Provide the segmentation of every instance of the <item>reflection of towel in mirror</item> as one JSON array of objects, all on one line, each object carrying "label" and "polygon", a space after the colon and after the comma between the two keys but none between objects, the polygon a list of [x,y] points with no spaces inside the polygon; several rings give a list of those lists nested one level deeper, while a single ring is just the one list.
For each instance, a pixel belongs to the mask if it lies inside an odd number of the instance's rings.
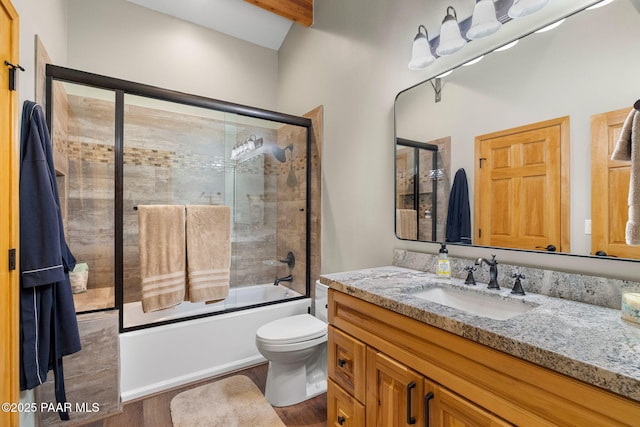
[{"label": "reflection of towel in mirror", "polygon": [[188,275],[188,299],[192,302],[212,301],[226,298],[229,292],[231,253],[231,223],[230,208],[226,206],[194,205],[187,205],[186,210],[187,267]]},{"label": "reflection of towel in mirror", "polygon": [[449,200],[446,228],[446,241],[467,244],[472,244],[471,233],[470,206],[469,207],[468,185],[465,170],[461,168],[456,172],[453,185],[451,189]]},{"label": "reflection of towel in mirror", "polygon": [[612,160],[630,161],[630,177],[628,203],[629,207],[628,220],[626,227],[625,237],[627,245],[640,245],[640,111],[633,109],[629,114],[622,127],[620,135],[612,154]]},{"label": "reflection of towel in mirror", "polygon": [[183,205],[139,205],[138,209],[140,269],[142,288],[142,306],[144,313],[171,307],[179,304],[184,300],[185,292],[185,210]]}]

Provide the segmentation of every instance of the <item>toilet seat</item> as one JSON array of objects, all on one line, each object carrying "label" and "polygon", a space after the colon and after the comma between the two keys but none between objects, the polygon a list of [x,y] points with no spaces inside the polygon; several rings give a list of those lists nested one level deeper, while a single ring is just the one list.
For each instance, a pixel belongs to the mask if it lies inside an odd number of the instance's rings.
[{"label": "toilet seat", "polygon": [[285,345],[300,343],[325,337],[327,333],[327,324],[308,314],[301,314],[272,321],[260,327],[256,333],[256,340],[273,346],[287,346]]}]

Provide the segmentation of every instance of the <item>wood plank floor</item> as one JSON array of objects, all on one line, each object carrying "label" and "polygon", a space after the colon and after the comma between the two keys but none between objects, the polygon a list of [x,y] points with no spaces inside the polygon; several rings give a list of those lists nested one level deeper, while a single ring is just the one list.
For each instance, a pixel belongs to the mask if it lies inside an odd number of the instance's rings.
[{"label": "wood plank floor", "polygon": [[[264,394],[268,364],[262,364],[257,366],[210,380],[206,380],[163,392],[138,400],[125,403],[121,414],[107,418],[103,420],[82,425],[86,427],[171,427],[170,402],[172,398],[183,391],[225,378],[229,376],[241,374],[248,376]],[[293,406],[275,409],[282,420],[288,427],[300,426],[311,427],[323,427],[327,426],[326,417],[327,413],[326,393],[317,397]]]}]

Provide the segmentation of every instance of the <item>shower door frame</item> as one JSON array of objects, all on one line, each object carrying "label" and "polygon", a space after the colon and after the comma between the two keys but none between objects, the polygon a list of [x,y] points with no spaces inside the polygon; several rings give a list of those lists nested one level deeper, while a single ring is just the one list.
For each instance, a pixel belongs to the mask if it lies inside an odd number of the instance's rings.
[{"label": "shower door frame", "polygon": [[[119,328],[121,333],[222,314],[311,297],[311,164],[311,151],[312,123],[311,119],[205,97],[91,73],[59,66],[47,64],[45,72],[46,78],[46,118],[49,131],[52,132],[53,104],[53,81],[60,81],[113,91],[115,95],[114,182],[115,189],[114,200],[114,263],[115,309],[119,309]],[[123,171],[124,153],[124,114],[125,94],[134,95],[196,107],[292,125],[306,128],[306,196],[305,219],[305,295],[280,301],[273,301],[237,308],[230,308],[220,311],[195,315],[148,324],[124,328],[123,317],[124,292],[123,227],[124,175]],[[113,309],[91,310],[104,311]]]},{"label": "shower door frame", "polygon": [[[403,138],[396,138],[396,146],[409,148],[413,148],[413,173],[414,177],[413,190],[414,200],[413,207],[417,215],[416,223],[417,236],[417,240],[420,241],[420,223],[419,219],[420,215],[419,203],[420,189],[420,150],[426,150],[432,152],[432,171],[438,171],[438,163],[439,145],[410,140]],[[437,241],[437,218],[438,212],[437,205],[438,203],[437,190],[438,179],[432,179],[432,210],[431,241]],[[395,174],[397,175],[398,169],[397,161],[394,161]],[[397,184],[394,190],[397,195]],[[395,231],[397,236],[398,230]]]}]

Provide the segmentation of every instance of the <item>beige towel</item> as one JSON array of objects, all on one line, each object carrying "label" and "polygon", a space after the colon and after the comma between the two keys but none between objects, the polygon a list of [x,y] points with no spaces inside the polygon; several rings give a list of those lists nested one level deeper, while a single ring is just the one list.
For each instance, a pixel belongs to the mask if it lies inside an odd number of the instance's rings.
[{"label": "beige towel", "polygon": [[186,261],[185,244],[185,211],[184,206],[170,205],[140,205],[138,209],[140,269],[142,286],[142,307],[144,312],[154,311],[171,307],[180,303],[184,300],[186,279],[185,274]]},{"label": "beige towel", "polygon": [[191,302],[196,302],[225,299],[229,292],[231,253],[231,235],[230,208],[226,206],[196,205],[187,205],[186,210],[187,267],[188,279],[188,297]]},{"label": "beige towel", "polygon": [[396,209],[396,233],[398,238],[404,239],[417,240],[417,211],[410,209]]},{"label": "beige towel", "polygon": [[640,245],[640,111],[633,109],[629,114],[622,127],[620,135],[612,154],[612,160],[630,161],[630,180],[628,202],[629,207],[628,220],[626,226],[625,237],[627,245]]}]

